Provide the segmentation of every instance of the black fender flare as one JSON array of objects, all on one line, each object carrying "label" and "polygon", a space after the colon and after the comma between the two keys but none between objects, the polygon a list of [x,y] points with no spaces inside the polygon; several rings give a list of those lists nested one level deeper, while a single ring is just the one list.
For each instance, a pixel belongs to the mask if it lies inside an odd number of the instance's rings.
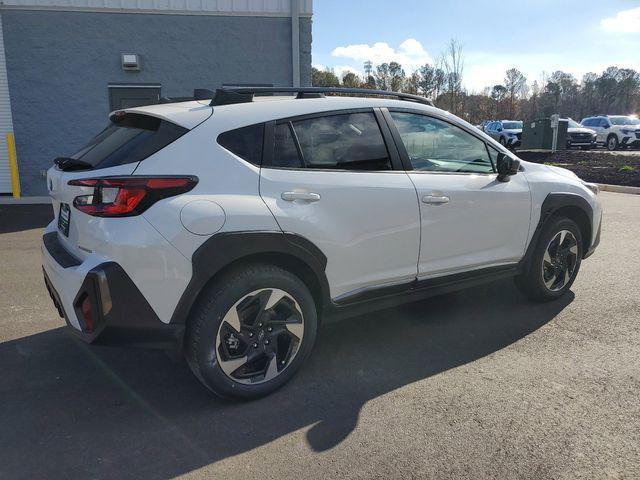
[{"label": "black fender flare", "polygon": [[[582,240],[591,243],[591,234],[593,231],[593,210],[591,206],[582,196],[572,193],[549,193],[542,204],[540,217],[521,263],[522,268],[528,268],[530,258],[537,244],[542,229],[546,222],[559,210],[566,207],[574,207],[579,209],[584,212],[588,220],[588,227],[589,237]],[[588,248],[583,248],[583,255],[587,253]]]},{"label": "black fender flare", "polygon": [[312,271],[319,285],[324,303],[329,297],[329,287],[325,272],[327,259],[323,252],[313,243],[300,235],[278,231],[244,231],[240,232],[225,232],[214,235],[205,241],[194,253],[192,257],[192,277],[181,297],[172,316],[170,323],[185,324],[188,318],[191,309],[205,285],[218,273],[234,262],[258,254],[279,254],[289,256],[305,264],[308,269]]}]

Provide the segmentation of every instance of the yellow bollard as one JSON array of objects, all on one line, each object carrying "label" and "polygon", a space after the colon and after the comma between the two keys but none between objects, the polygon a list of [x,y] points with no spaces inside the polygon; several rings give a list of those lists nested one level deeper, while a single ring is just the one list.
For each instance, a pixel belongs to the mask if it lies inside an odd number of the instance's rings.
[{"label": "yellow bollard", "polygon": [[13,133],[7,133],[6,138],[8,151],[9,165],[10,170],[13,198],[18,199],[20,198],[20,187],[19,176],[16,153],[14,137]]}]

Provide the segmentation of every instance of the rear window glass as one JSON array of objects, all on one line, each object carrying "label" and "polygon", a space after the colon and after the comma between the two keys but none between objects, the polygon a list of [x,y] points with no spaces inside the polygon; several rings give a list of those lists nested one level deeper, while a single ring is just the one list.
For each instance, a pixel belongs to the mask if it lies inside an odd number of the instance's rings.
[{"label": "rear window glass", "polygon": [[128,114],[113,116],[109,125],[70,158],[90,164],[93,168],[106,168],[141,161],[168,145],[187,132],[188,129],[158,118],[139,114],[126,113]]},{"label": "rear window glass", "polygon": [[246,161],[259,166],[261,163],[264,128],[263,124],[257,124],[228,131],[223,133],[218,136],[218,143],[225,148]]}]

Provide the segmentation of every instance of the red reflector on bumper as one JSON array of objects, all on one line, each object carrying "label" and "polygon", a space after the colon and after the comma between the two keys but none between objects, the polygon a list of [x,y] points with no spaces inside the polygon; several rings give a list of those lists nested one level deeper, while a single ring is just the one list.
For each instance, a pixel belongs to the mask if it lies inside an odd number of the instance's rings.
[{"label": "red reflector on bumper", "polygon": [[89,295],[85,295],[84,299],[82,301],[81,306],[81,310],[85,326],[88,331],[91,332],[94,330],[94,320],[91,308],[91,301]]}]

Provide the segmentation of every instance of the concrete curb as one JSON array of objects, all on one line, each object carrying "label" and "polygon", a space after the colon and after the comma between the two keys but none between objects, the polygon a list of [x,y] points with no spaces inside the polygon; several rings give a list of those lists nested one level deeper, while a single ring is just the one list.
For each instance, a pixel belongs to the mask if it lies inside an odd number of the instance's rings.
[{"label": "concrete curb", "polygon": [[51,204],[51,198],[47,196],[32,196],[22,197],[18,199],[13,199],[15,198],[9,196],[5,197],[0,196],[0,205],[15,205],[38,204]]},{"label": "concrete curb", "polygon": [[617,193],[635,194],[640,195],[640,187],[623,186],[617,185],[602,184],[598,184],[601,191],[605,191]]}]

